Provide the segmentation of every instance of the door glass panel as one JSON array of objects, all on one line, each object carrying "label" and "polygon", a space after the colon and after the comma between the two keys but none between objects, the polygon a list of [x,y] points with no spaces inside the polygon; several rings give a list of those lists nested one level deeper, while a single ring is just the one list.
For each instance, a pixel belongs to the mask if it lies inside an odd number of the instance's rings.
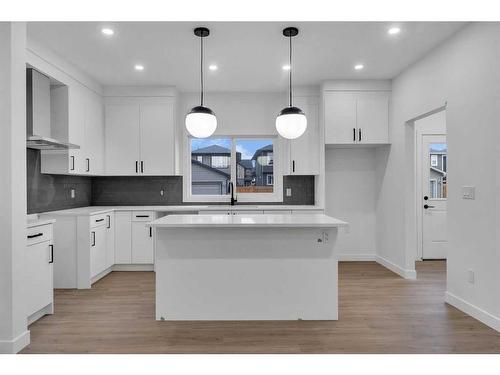
[{"label": "door glass panel", "polygon": [[429,143],[429,160],[430,164],[429,179],[429,198],[447,198],[447,143]]}]

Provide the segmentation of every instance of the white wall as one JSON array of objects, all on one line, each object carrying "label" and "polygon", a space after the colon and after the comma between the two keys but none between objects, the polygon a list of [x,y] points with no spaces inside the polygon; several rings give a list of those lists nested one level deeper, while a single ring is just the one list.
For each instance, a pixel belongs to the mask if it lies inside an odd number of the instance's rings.
[{"label": "white wall", "polygon": [[25,23],[18,23],[0,22],[0,98],[0,167],[3,175],[0,181],[0,339],[0,353],[15,353],[29,343],[29,332],[27,326],[23,294],[23,257],[26,245],[26,214],[27,210],[26,193],[26,153],[25,149],[26,135],[26,96],[25,92],[26,82],[25,62],[26,28]]},{"label": "white wall", "polygon": [[376,164],[374,148],[337,148],[326,150],[326,160],[325,167],[326,171],[325,210],[326,214],[349,222],[349,228],[340,230],[337,238],[336,247],[340,260],[374,260],[376,252],[375,242],[375,211],[377,195],[376,182]]},{"label": "white wall", "polygon": [[[381,189],[377,207],[377,253],[406,272],[414,269],[415,239],[414,175],[411,166],[414,150],[414,141],[412,128],[406,122],[440,107],[447,103],[447,134],[449,162],[448,235],[449,244],[447,300],[500,330],[500,239],[498,234],[499,214],[499,139],[500,80],[498,71],[500,23],[476,23],[466,27],[419,62],[405,71],[393,81],[393,91],[391,117],[391,150],[377,150],[377,156],[383,163],[381,169]],[[464,185],[476,185],[476,200],[461,200],[460,189]],[[467,273],[469,269],[474,270],[476,277],[475,285],[467,282]]]}]

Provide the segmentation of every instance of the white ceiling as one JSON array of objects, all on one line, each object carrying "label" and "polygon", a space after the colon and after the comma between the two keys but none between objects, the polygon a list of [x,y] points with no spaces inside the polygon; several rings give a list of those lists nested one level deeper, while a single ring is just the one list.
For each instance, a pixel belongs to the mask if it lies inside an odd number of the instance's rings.
[{"label": "white ceiling", "polygon": [[[293,23],[271,22],[208,22],[204,24],[189,22],[31,22],[28,26],[28,37],[51,49],[104,85],[173,85],[182,91],[199,91],[199,39],[192,34],[195,26],[208,26],[212,33],[205,41],[205,67],[214,62],[219,68],[217,72],[206,71],[206,91],[281,91],[287,86],[287,73],[281,69],[288,59],[288,40],[281,35],[284,26],[297,26],[301,32],[294,39],[294,83],[298,85],[316,85],[327,79],[389,79],[395,77],[405,68],[422,57],[462,27],[465,23],[441,22],[412,22],[402,23],[380,22],[303,22]],[[394,37],[387,34],[387,28],[397,24],[403,31]],[[116,33],[111,37],[106,37],[100,32],[103,26],[112,27]],[[145,65],[145,70],[139,73],[133,69],[136,62]],[[354,71],[354,63],[364,63],[364,71]]]}]

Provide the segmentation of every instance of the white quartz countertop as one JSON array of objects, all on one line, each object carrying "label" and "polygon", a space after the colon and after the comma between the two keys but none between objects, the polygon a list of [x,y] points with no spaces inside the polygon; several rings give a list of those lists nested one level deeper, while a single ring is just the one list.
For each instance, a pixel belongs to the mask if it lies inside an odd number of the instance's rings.
[{"label": "white quartz countertop", "polygon": [[261,211],[270,210],[292,210],[296,211],[301,210],[324,210],[320,207],[311,205],[237,205],[233,206],[227,205],[179,205],[175,206],[92,206],[70,209],[46,212],[40,215],[51,215],[82,216],[100,214],[112,211],[146,211],[169,212],[187,212],[210,211],[249,211],[257,210]]},{"label": "white quartz countertop", "polygon": [[214,228],[218,227],[223,228],[246,227],[261,228],[331,228],[347,226],[348,223],[332,217],[322,214],[300,214],[288,215],[284,214],[262,215],[250,215],[243,214],[239,215],[179,215],[165,216],[146,225],[155,228]]}]

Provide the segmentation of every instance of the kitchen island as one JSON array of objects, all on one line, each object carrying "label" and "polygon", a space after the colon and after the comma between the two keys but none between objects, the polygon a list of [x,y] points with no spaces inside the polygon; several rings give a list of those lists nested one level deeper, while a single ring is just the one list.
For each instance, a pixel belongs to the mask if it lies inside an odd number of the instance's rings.
[{"label": "kitchen island", "polygon": [[272,215],[168,215],[150,223],[155,237],[156,303],[156,320],[338,320],[338,280],[337,261],[334,249],[338,228],[348,224],[342,221],[322,214]]}]

